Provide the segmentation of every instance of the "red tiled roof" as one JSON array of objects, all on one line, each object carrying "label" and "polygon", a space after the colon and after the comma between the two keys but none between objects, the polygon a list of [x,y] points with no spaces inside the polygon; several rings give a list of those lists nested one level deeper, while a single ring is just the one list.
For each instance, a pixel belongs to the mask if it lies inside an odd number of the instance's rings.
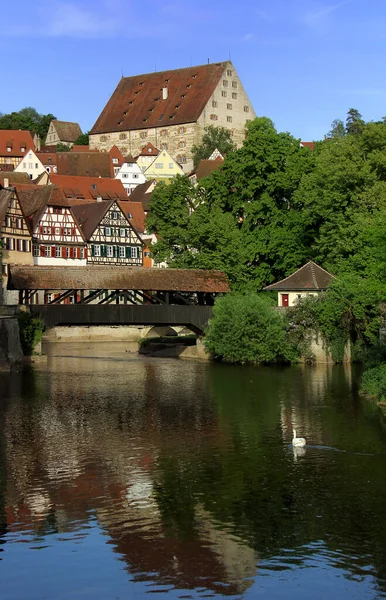
[{"label": "red tiled roof", "polygon": [[108,153],[98,152],[69,152],[59,152],[57,155],[57,175],[66,175],[86,177],[106,177],[111,178],[112,174],[111,160]]},{"label": "red tiled roof", "polygon": [[89,145],[73,145],[71,149],[72,152],[98,152],[98,150],[96,149],[90,149]]},{"label": "red tiled roof", "polygon": [[0,184],[4,186],[4,180],[7,179],[10,186],[15,186],[19,184],[27,184],[31,182],[28,173],[22,172],[0,172]]},{"label": "red tiled roof", "polygon": [[0,171],[3,172],[12,172],[14,169],[14,165],[12,164],[0,164]]},{"label": "red tiled roof", "polygon": [[141,151],[140,154],[136,157],[141,156],[158,156],[160,152],[153,144],[149,142],[144,146],[143,146]]},{"label": "red tiled roof", "polygon": [[59,153],[53,152],[49,152],[43,151],[45,152],[36,152],[36,155],[45,167],[47,166],[56,165],[57,163],[57,157]]},{"label": "red tiled roof", "polygon": [[140,202],[124,201],[120,201],[119,205],[136,231],[139,233],[143,233],[145,229],[145,213],[142,205]]},{"label": "red tiled roof", "polygon": [[224,160],[220,157],[219,157],[214,160],[203,160],[205,159],[200,160],[197,166],[189,175],[196,175],[197,180],[203,179],[205,177],[209,176],[212,172],[216,170],[223,164]]},{"label": "red tiled roof", "polygon": [[265,287],[264,290],[304,291],[319,291],[327,289],[328,286],[335,277],[329,273],[324,269],[312,261],[310,261],[286,278],[278,282]]},{"label": "red tiled roof", "polygon": [[52,122],[55,128],[57,134],[59,138],[62,142],[74,142],[82,133],[81,129],[78,123],[74,122],[69,122],[54,120]]},{"label": "red tiled roof", "polygon": [[115,267],[102,265],[82,267],[49,267],[35,266],[31,267],[12,265],[10,269],[10,277],[8,283],[9,289],[34,289],[38,290],[49,289],[61,290],[68,289],[101,289],[174,291],[220,293],[230,291],[226,277],[223,272],[215,270],[184,269],[168,269],[133,267]]},{"label": "red tiled roof", "polygon": [[315,142],[307,142],[301,141],[301,146],[311,148],[309,149],[314,150],[315,144]]},{"label": "red tiled roof", "polygon": [[[199,66],[126,77],[121,79],[116,89],[90,132],[92,134],[156,127],[166,127],[171,124],[195,122],[201,114],[210,97],[214,91],[228,63],[224,62]],[[167,88],[167,99],[163,99],[163,88]]]},{"label": "red tiled roof", "polygon": [[[23,157],[29,149],[35,150],[33,139],[30,132],[25,130],[0,130],[0,156],[15,157]],[[9,146],[12,151],[6,151]]]},{"label": "red tiled roof", "polygon": [[122,200],[127,199],[127,194],[120,180],[105,177],[101,178],[97,177],[87,177],[66,175],[50,174],[51,183],[55,184],[63,190],[64,195],[68,198],[77,198],[89,200],[95,200],[99,197],[105,200]]}]

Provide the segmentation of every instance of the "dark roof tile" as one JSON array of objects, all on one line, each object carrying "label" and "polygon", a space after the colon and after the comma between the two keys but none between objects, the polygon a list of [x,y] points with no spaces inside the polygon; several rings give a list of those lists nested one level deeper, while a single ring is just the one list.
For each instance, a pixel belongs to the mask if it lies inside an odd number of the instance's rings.
[{"label": "dark roof tile", "polygon": [[324,269],[312,261],[310,261],[304,265],[288,277],[278,282],[265,287],[264,290],[297,291],[319,291],[327,289],[328,286],[335,277],[329,273]]}]

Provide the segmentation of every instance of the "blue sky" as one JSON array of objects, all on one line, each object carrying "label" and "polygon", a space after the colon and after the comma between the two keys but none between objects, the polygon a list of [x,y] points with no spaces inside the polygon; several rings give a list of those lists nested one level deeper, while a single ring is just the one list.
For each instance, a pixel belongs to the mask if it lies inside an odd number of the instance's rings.
[{"label": "blue sky", "polygon": [[19,0],[14,3],[6,2],[2,8],[0,43],[2,65],[0,112],[8,112],[32,105],[41,113],[53,112],[60,120],[78,121],[83,130],[90,129],[122,76],[175,68],[227,60],[230,54],[258,116],[270,116],[278,129],[287,131],[304,140],[320,139],[329,129],[333,118],[344,118],[349,107],[358,108],[366,120],[377,120],[386,114],[385,48],[386,36],[386,1],[381,0],[180,0]]}]

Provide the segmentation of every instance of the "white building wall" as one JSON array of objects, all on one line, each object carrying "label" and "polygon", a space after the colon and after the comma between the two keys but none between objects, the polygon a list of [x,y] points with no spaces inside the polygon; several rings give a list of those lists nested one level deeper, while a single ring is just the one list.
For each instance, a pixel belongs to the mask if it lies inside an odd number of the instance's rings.
[{"label": "white building wall", "polygon": [[68,258],[48,257],[34,256],[34,265],[39,266],[64,266],[68,267],[85,266],[87,265],[87,259],[74,259]]},{"label": "white building wall", "polygon": [[286,306],[283,303],[283,295],[288,295],[288,306],[292,306],[296,305],[299,299],[310,296],[316,296],[321,292],[313,291],[306,291],[308,292],[302,291],[282,291],[278,293],[278,307]]},{"label": "white building wall", "polygon": [[137,185],[145,183],[147,180],[140,167],[137,163],[123,163],[123,164],[114,178],[120,180],[128,195],[134,190]]},{"label": "white building wall", "polygon": [[45,172],[45,168],[40,160],[32,150],[29,150],[18,165],[14,170],[14,172],[27,173],[32,181],[40,175]]}]

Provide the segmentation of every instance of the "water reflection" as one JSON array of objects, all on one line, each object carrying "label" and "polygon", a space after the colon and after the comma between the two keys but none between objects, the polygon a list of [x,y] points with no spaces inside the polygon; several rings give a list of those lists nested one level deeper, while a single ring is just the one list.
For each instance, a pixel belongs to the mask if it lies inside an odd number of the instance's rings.
[{"label": "water reflection", "polygon": [[[77,348],[61,346],[61,356],[51,356],[47,366],[38,366],[23,375],[0,376],[3,396],[0,408],[0,545],[4,566],[13,554],[6,549],[22,539],[29,548],[43,548],[52,554],[65,542],[78,550],[80,542],[86,546],[97,532],[103,532],[117,559],[127,570],[126,593],[134,586],[151,586],[152,591],[189,590],[196,596],[208,594],[239,595],[255,584],[269,589],[272,598],[283,591],[283,578],[272,575],[283,571],[286,586],[307,586],[307,597],[312,599],[315,589],[297,569],[328,570],[332,582],[343,574],[351,586],[339,586],[341,597],[379,597],[385,589],[386,540],[386,493],[383,488],[386,448],[383,426],[374,408],[360,402],[351,389],[355,377],[338,368],[255,369],[168,360],[137,359],[124,353],[100,360],[95,348],[90,348],[89,357],[73,357]],[[59,562],[53,569],[63,594],[79,593],[80,580],[72,584],[66,578],[66,567]],[[291,448],[292,427],[296,426],[307,439],[307,448]],[[82,562],[82,577],[96,578],[95,564],[105,551],[94,551],[92,567]],[[82,588],[86,597],[105,598],[103,590],[89,592]],[[4,577],[10,588],[16,574],[9,570]],[[23,555],[21,572],[29,566],[28,556]],[[330,452],[327,447],[335,447],[346,452]],[[357,454],[371,448],[371,456]]]}]

